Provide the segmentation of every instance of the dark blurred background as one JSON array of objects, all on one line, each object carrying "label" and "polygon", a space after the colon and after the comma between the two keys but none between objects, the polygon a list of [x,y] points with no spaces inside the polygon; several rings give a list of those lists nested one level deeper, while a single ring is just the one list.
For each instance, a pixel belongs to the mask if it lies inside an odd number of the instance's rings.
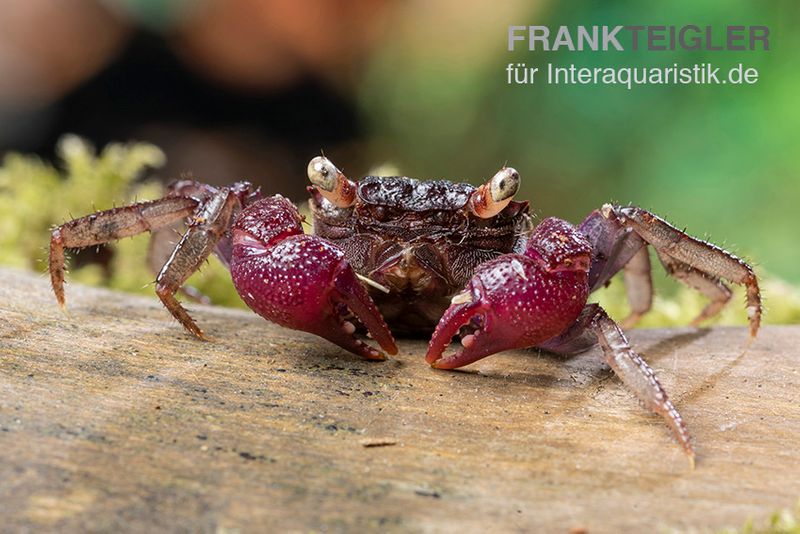
[{"label": "dark blurred background", "polygon": [[[146,140],[161,146],[169,161],[159,174],[166,181],[186,172],[216,184],[245,178],[300,201],[304,196],[306,162],[322,150],[354,178],[387,162],[412,177],[461,179],[479,183],[507,162],[522,172],[523,192],[540,215],[558,214],[575,222],[606,201],[632,202],[652,209],[692,232],[733,248],[774,274],[800,284],[798,240],[800,189],[800,90],[800,5],[795,2],[687,1],[653,4],[631,1],[591,2],[490,2],[403,0],[5,0],[0,17],[0,151],[34,152],[50,159],[61,134],[74,132],[101,146],[109,141]],[[579,25],[626,24],[768,25],[772,31],[770,52],[715,52],[509,53],[505,46],[509,24]],[[760,81],[754,86],[651,86],[647,87],[506,85],[505,65],[513,60],[544,68],[547,62],[585,66],[691,65],[709,60],[724,70],[741,62],[760,71]]]}]

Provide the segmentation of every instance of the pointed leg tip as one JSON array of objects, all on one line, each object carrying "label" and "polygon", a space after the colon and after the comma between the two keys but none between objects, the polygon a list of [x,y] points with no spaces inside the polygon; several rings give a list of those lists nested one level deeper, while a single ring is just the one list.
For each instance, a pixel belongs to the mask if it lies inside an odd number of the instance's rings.
[{"label": "pointed leg tip", "polygon": [[190,332],[193,336],[194,337],[200,341],[207,342],[211,341],[211,339],[205,334],[206,333],[198,328],[197,329],[193,329],[189,330]]},{"label": "pointed leg tip", "polygon": [[691,451],[687,451],[687,457],[691,471],[694,471],[696,468],[696,459],[695,454],[693,450],[689,450]]}]

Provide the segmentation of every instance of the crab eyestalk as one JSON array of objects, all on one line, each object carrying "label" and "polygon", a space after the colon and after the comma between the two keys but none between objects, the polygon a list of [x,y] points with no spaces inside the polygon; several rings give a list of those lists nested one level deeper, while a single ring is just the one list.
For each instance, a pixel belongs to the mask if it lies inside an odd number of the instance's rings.
[{"label": "crab eyestalk", "polygon": [[518,192],[520,183],[520,175],[514,168],[508,167],[504,167],[499,171],[487,182],[476,189],[471,195],[469,203],[470,209],[472,213],[481,218],[489,218],[493,217],[502,211],[513,199],[514,195]]},{"label": "crab eyestalk", "polygon": [[323,156],[317,156],[310,161],[308,165],[307,172],[309,180],[320,193],[325,198],[335,206],[341,208],[346,208],[351,206],[355,203],[356,189],[356,184],[348,179],[343,174],[330,160]]}]

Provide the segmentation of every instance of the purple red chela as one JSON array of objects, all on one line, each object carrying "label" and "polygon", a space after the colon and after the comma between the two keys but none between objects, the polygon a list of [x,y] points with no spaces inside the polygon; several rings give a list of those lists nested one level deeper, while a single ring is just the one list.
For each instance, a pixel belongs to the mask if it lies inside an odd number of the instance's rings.
[{"label": "purple red chela", "polygon": [[353,321],[362,323],[382,349],[390,354],[397,354],[397,348],[391,333],[365,288],[359,281],[344,254],[339,248],[316,236],[303,234],[300,216],[294,206],[282,196],[262,199],[242,213],[233,226],[233,250],[231,262],[231,273],[235,287],[246,304],[262,317],[283,326],[316,334],[350,351],[370,359],[384,359],[385,355],[355,336],[356,326]]},{"label": "purple red chela", "polygon": [[[467,286],[466,292],[457,296],[440,321],[430,343],[426,360],[437,368],[450,369],[463,366],[495,353],[516,348],[533,347],[558,335],[574,323],[584,307],[589,293],[587,281],[591,257],[591,247],[587,239],[570,224],[554,218],[543,220],[531,236],[524,254],[507,254],[479,266]],[[463,347],[453,355],[442,356],[452,337],[460,333]]]}]

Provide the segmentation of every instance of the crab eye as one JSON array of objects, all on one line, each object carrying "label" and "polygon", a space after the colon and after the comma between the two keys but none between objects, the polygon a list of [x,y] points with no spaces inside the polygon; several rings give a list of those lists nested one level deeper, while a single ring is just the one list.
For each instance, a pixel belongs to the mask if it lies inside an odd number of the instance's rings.
[{"label": "crab eye", "polygon": [[312,184],[328,192],[332,192],[336,186],[337,182],[337,178],[339,171],[333,163],[323,156],[317,156],[310,161],[307,168],[308,177]]},{"label": "crab eye", "polygon": [[490,192],[492,199],[496,202],[500,202],[514,196],[518,191],[520,184],[520,177],[518,172],[514,168],[506,167],[496,173],[490,182]]},{"label": "crab eye", "polygon": [[508,167],[504,167],[493,176],[490,180],[479,187],[471,193],[469,204],[472,213],[480,218],[485,219],[493,217],[502,211],[505,207],[509,205],[520,186],[520,178],[519,174],[515,169]]},{"label": "crab eye", "polygon": [[309,163],[307,169],[308,178],[323,197],[336,206],[342,208],[351,207],[355,201],[356,184],[347,179],[337,167],[329,160],[323,156],[319,156],[312,159]]}]

